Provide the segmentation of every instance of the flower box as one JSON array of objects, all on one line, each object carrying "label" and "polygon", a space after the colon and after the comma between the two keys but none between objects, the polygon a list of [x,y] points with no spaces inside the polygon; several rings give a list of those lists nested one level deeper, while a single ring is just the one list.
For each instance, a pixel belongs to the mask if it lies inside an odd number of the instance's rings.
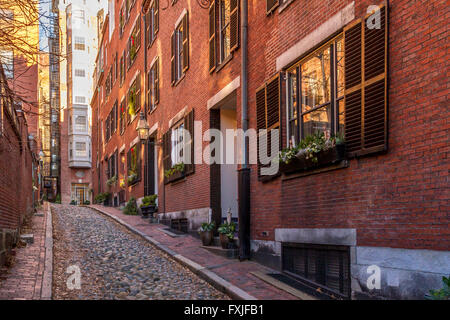
[{"label": "flower box", "polygon": [[296,157],[292,159],[287,163],[281,161],[279,167],[281,172],[285,174],[291,174],[296,172],[309,170],[330,165],[341,161],[345,159],[345,144],[338,144],[333,147],[329,149],[317,153],[317,162],[313,161],[313,159],[307,159],[304,155]]}]

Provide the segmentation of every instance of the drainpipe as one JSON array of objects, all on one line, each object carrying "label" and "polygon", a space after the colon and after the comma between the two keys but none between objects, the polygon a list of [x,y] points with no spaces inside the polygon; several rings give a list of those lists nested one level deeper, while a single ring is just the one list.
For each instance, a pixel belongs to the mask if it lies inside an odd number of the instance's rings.
[{"label": "drainpipe", "polygon": [[[143,6],[141,6],[142,20],[143,18],[144,26],[144,92],[146,92],[147,82],[147,47],[148,35],[146,34],[147,26],[146,22],[147,23],[145,15],[146,15],[145,11]],[[149,166],[148,159],[148,141],[144,143],[144,196],[148,196],[148,164]],[[145,93],[144,97],[145,105],[144,109],[145,117],[147,120],[148,103],[147,99],[147,95]]]},{"label": "drainpipe", "polygon": [[[243,162],[241,167],[238,171],[238,195],[239,217],[239,258],[241,261],[250,258],[250,169],[248,166],[248,145],[244,134],[243,136],[242,145],[242,158]],[[248,0],[241,0],[241,86],[241,125],[244,132],[246,132],[248,128],[248,70],[247,66],[248,46],[248,41],[247,37],[248,33]]]}]

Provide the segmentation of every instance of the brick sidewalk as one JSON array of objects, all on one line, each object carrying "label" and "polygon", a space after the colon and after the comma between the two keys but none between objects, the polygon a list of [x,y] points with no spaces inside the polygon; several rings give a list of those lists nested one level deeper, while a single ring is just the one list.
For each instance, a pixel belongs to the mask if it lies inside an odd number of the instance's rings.
[{"label": "brick sidewalk", "polygon": [[208,269],[232,284],[258,299],[265,300],[291,300],[297,298],[284,291],[270,285],[249,273],[252,272],[261,272],[265,273],[271,270],[253,261],[247,261],[241,262],[236,259],[229,259],[212,253],[205,249],[201,248],[201,240],[191,236],[186,236],[174,238],[158,229],[167,227],[160,224],[149,224],[148,220],[144,220],[139,216],[132,216],[124,215],[118,208],[106,207],[99,205],[92,205],[90,206],[107,213],[118,218],[144,234],[152,238],[177,253]]},{"label": "brick sidewalk", "polygon": [[41,293],[44,269],[45,253],[45,229],[47,210],[42,210],[45,216],[32,216],[32,232],[34,235],[34,244],[29,244],[23,248],[16,249],[16,253],[14,265],[9,269],[7,273],[1,276],[7,278],[4,280],[0,280],[0,300],[37,300],[41,299]]}]

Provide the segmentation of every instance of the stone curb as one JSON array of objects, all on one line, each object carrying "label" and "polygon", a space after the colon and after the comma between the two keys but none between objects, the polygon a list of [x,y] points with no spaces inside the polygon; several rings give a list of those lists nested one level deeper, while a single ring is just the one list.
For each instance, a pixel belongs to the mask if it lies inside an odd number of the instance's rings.
[{"label": "stone curb", "polygon": [[167,254],[175,260],[189,269],[201,278],[209,283],[218,290],[229,295],[232,299],[239,300],[258,300],[253,296],[251,295],[217,275],[217,274],[178,253],[177,253],[166,246],[160,243],[156,240],[144,234],[119,218],[108,213],[98,208],[89,206],[88,207],[116,221],[134,233],[140,236],[149,242],[157,248]]},{"label": "stone curb", "polygon": [[53,241],[52,214],[50,204],[46,202],[47,210],[46,222],[45,235],[45,257],[43,277],[42,281],[41,298],[43,300],[52,300],[52,285],[53,263]]}]

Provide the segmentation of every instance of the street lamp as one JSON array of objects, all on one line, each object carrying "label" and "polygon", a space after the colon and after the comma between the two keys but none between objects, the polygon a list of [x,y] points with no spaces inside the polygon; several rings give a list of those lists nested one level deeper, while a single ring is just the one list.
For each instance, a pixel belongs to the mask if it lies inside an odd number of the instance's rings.
[{"label": "street lamp", "polygon": [[147,140],[149,136],[149,132],[150,128],[145,118],[144,112],[142,110],[140,113],[140,118],[137,125],[136,130],[137,131],[138,131],[139,138],[143,144]]}]

